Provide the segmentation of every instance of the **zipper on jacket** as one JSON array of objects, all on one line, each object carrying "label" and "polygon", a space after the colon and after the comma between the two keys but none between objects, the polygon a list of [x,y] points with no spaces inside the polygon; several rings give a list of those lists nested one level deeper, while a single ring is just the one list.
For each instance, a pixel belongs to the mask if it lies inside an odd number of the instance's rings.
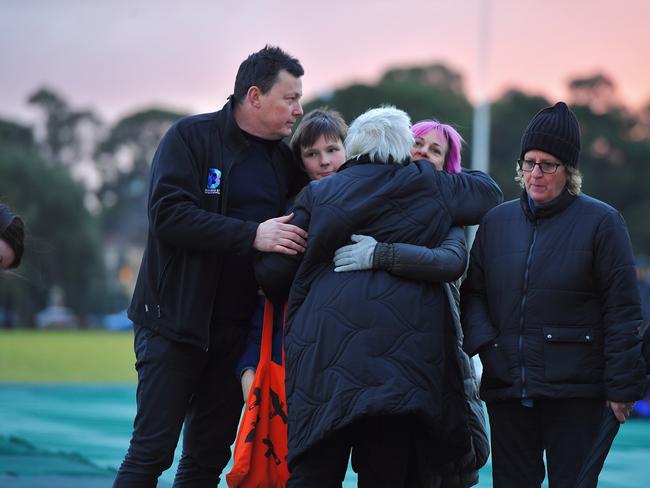
[{"label": "zipper on jacket", "polygon": [[524,321],[525,309],[527,301],[529,274],[533,251],[536,243],[537,227],[537,222],[533,222],[533,234],[530,246],[529,246],[524,275],[524,279],[519,324],[518,350],[520,362],[520,370],[522,385],[522,390],[521,395],[522,399],[527,398],[526,385],[526,368],[523,350],[523,338],[525,327]]},{"label": "zipper on jacket", "polygon": [[[228,181],[230,172],[233,166],[241,161],[244,149],[238,152],[229,165],[222,167],[223,172],[221,180],[223,183],[223,190],[221,194],[220,206],[217,211],[220,215],[227,216],[229,186]],[[205,353],[209,352],[209,347],[211,338],[212,316],[212,312],[211,312],[207,330],[207,340],[202,347]],[[219,270],[219,281],[221,278],[221,270]],[[213,308],[214,306],[214,299],[213,301]]]},{"label": "zipper on jacket", "polygon": [[[246,143],[246,147],[238,151],[233,158],[231,164],[227,165],[227,167],[222,167],[223,173],[222,177],[223,185],[223,191],[221,195],[221,202],[220,207],[218,210],[221,215],[227,216],[228,212],[228,206],[229,186],[228,184],[230,172],[234,166],[242,161],[250,146]],[[202,348],[206,353],[209,352],[210,339],[211,335],[212,320],[209,321],[207,333],[207,340],[203,348]],[[221,270],[219,272],[221,276]]]}]

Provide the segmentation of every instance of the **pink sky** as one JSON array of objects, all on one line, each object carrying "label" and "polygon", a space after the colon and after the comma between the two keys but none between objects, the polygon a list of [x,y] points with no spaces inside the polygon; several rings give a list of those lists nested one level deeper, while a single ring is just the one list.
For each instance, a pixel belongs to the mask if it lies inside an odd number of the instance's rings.
[{"label": "pink sky", "polygon": [[[238,64],[250,53],[268,43],[277,44],[301,60],[306,70],[303,86],[307,98],[354,81],[374,82],[386,68],[443,61],[463,75],[467,93],[474,100],[479,92],[479,0],[349,0],[309,1],[213,0],[209,1],[135,0],[4,0],[0,16],[0,70],[3,79],[0,94],[0,117],[29,120],[33,114],[25,102],[28,95],[44,84],[63,94],[74,107],[91,107],[110,120],[154,103],[195,113],[218,109],[231,91]],[[650,103],[650,38],[647,27],[650,11],[648,0],[544,0],[490,0],[487,91],[493,97],[512,85],[553,99],[565,97],[568,79],[604,72],[616,82],[619,99],[634,108]]]}]

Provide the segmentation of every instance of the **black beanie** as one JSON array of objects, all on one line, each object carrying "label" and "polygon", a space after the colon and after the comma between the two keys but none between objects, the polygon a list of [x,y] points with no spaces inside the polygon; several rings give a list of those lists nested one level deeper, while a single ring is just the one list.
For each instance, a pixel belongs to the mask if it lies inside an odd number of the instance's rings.
[{"label": "black beanie", "polygon": [[521,142],[520,159],[524,157],[525,153],[531,150],[540,150],[551,154],[568,166],[577,167],[580,148],[580,128],[576,117],[564,102],[558,102],[552,107],[544,108],[535,115],[524,132]]}]

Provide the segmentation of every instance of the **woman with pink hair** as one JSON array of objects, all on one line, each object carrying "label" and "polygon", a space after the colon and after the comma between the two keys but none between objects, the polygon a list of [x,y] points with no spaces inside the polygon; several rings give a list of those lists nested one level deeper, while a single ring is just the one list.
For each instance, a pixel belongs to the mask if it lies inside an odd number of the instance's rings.
[{"label": "woman with pink hair", "polygon": [[459,173],[461,170],[461,147],[464,140],[457,130],[450,125],[446,124],[430,119],[425,119],[414,124],[411,129],[415,142],[411,151],[412,160],[427,160],[434,164],[438,170],[442,170],[452,173]]}]

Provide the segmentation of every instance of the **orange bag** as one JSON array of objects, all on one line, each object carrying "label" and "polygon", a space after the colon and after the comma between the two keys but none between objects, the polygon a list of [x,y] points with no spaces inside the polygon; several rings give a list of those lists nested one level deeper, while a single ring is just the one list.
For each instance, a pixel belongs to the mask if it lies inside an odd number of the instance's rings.
[{"label": "orange bag", "polygon": [[283,365],[279,365],[272,361],[273,308],[270,302],[265,300],[260,359],[241,421],[235,445],[233,467],[226,477],[228,488],[285,488],[289,476],[287,464],[288,445],[284,358],[283,353]]}]

